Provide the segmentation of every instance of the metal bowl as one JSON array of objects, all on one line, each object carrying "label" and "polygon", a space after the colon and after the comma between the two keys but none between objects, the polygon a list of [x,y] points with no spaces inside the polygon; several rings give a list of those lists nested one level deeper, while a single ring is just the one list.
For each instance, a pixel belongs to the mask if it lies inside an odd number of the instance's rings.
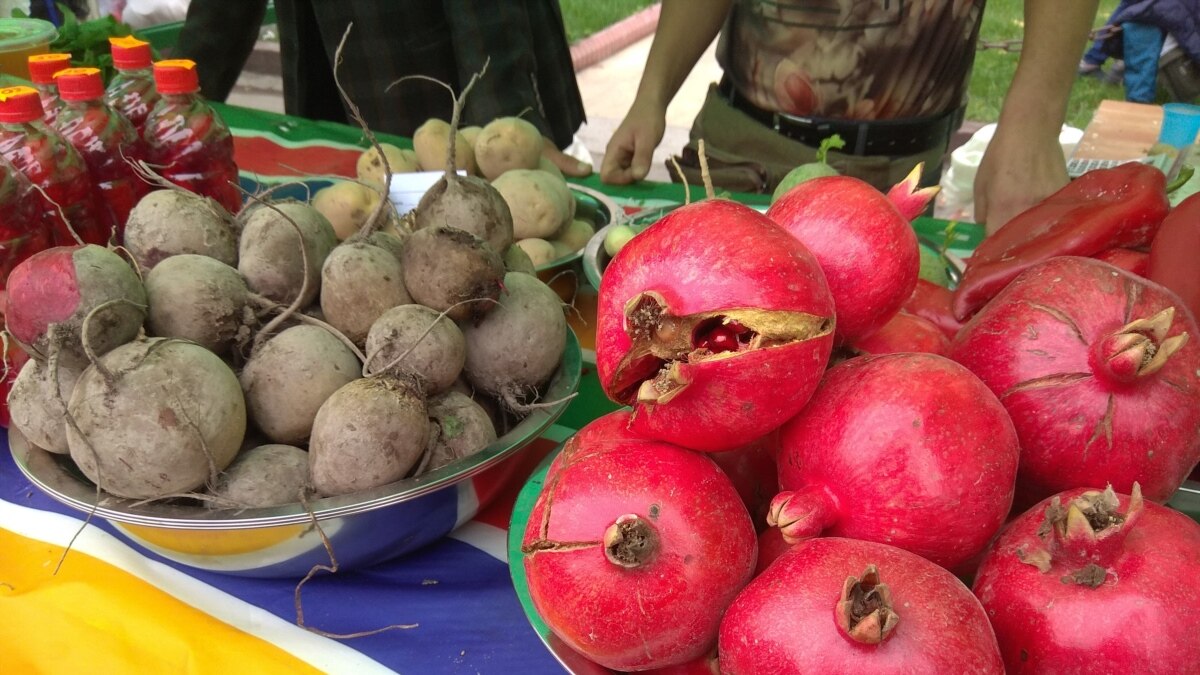
[{"label": "metal bowl", "polygon": [[108,521],[141,547],[176,562],[199,569],[252,577],[302,577],[316,564],[329,564],[329,556],[312,523],[315,517],[335,553],[340,569],[363,567],[407,554],[448,534],[488,504],[511,477],[517,463],[510,460],[543,433],[567,409],[567,398],[579,388],[582,353],[574,333],[569,331],[563,360],[542,397],[556,404],[534,410],[506,434],[480,452],[429,473],[354,494],[312,500],[307,511],[301,503],[278,507],[234,510],[167,502],[135,505],[136,501],[103,495],[98,504],[96,486],[84,477],[68,456],[48,452],[29,443],[17,430],[9,429],[9,443],[18,467],[34,485],[65,505]]}]

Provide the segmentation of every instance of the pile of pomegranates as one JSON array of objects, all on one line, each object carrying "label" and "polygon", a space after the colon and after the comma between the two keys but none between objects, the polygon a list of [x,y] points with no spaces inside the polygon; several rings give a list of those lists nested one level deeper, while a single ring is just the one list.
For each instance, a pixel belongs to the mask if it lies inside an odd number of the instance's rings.
[{"label": "pile of pomegranates", "polygon": [[532,600],[548,627],[570,647],[612,671],[668,673],[989,673],[1196,672],[1200,667],[1200,608],[1189,579],[1200,570],[1200,524],[1164,506],[1200,459],[1200,348],[1195,317],[1175,293],[1106,260],[1055,256],[1030,266],[963,325],[953,316],[950,290],[917,279],[920,257],[910,220],[932,196],[911,177],[886,195],[853,178],[830,176],[804,181],[779,198],[765,214],[729,200],[709,198],[678,208],[647,229],[613,256],[598,292],[596,370],[607,396],[629,407],[595,420],[570,439],[552,463],[523,535],[523,563]]}]

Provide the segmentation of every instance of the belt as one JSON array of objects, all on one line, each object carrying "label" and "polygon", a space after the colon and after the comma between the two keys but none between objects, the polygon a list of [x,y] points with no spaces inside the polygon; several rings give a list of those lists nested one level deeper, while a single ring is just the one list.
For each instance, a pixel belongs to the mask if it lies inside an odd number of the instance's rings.
[{"label": "belt", "polygon": [[873,121],[856,121],[801,117],[759,108],[736,90],[729,78],[725,76],[718,85],[719,92],[735,108],[786,137],[815,148],[826,138],[834,134],[839,135],[846,144],[841,152],[860,156],[879,155],[896,156],[914,154],[945,145],[962,120],[963,111],[962,107],[936,117]]}]

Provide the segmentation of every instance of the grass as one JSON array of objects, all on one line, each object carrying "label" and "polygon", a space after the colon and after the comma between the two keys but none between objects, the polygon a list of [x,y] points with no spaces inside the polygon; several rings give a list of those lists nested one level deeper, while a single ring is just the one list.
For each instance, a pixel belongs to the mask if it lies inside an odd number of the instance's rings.
[{"label": "grass", "polygon": [[[1002,102],[1016,68],[1018,53],[988,49],[977,52],[969,89],[969,97],[966,119],[983,122],[997,121]],[[1095,78],[1080,78],[1075,81],[1069,102],[1066,123],[1077,128],[1085,128],[1099,104],[1104,99],[1124,100],[1124,90],[1120,84],[1109,84]],[[988,42],[1021,39],[1023,32],[1023,19],[1022,0],[990,0],[986,5],[980,32],[981,39]],[[1095,26],[1099,27],[1116,7],[1118,0],[1101,0]]]},{"label": "grass", "polygon": [[559,0],[569,43],[574,43],[653,4],[655,0]]}]

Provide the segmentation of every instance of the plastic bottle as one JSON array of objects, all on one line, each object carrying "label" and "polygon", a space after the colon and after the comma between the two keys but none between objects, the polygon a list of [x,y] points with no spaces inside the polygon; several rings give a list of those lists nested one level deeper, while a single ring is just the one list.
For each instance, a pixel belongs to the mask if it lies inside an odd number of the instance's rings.
[{"label": "plastic bottle", "polygon": [[64,53],[47,53],[28,57],[28,68],[34,88],[38,90],[44,112],[43,117],[47,123],[53,126],[63,104],[54,83],[54,76],[57,72],[71,67],[70,61],[71,55]]},{"label": "plastic bottle", "polygon": [[155,84],[162,98],[147,118],[142,137],[146,160],[161,175],[173,183],[191,191],[214,199],[231,213],[237,213],[243,202],[237,187],[238,173],[233,157],[233,139],[228,127],[212,107],[198,94],[199,84],[194,62],[180,59],[157,62],[154,67]]},{"label": "plastic bottle", "polygon": [[142,159],[140,138],[131,123],[110,107],[104,100],[104,86],[100,70],[91,67],[62,70],[56,77],[59,92],[65,104],[59,115],[56,127],[82,156],[97,190],[97,198],[106,231],[114,228],[121,238],[130,211],[151,187],[138,176],[129,162]]},{"label": "plastic bottle", "polygon": [[21,262],[32,255],[52,246],[51,233],[41,208],[42,200],[25,174],[18,170],[4,157],[0,156],[0,210],[0,292],[4,289],[8,274]]},{"label": "plastic bottle", "polygon": [[103,228],[95,202],[93,183],[83,159],[71,144],[41,119],[43,113],[38,91],[25,85],[0,89],[0,153],[35,186],[41,188],[38,203],[45,222],[50,223],[52,242],[56,245],[72,245],[78,243],[72,230],[86,243],[106,244],[109,233]]},{"label": "plastic bottle", "polygon": [[113,64],[117,71],[108,86],[105,94],[106,102],[128,120],[140,134],[147,117],[159,99],[159,95],[155,87],[152,68],[152,55],[149,43],[130,36],[109,39]]}]

